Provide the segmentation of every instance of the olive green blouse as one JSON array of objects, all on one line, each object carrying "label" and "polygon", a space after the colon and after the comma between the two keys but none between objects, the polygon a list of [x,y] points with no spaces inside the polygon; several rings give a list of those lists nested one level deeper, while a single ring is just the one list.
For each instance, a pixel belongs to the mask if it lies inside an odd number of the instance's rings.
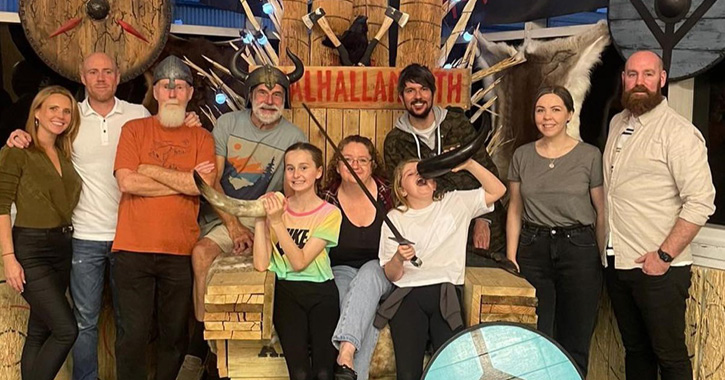
[{"label": "olive green blouse", "polygon": [[15,202],[17,209],[17,215],[15,221],[15,226],[35,228],[54,228],[71,224],[72,213],[78,201],[81,189],[81,180],[70,160],[59,153],[62,177],[58,173],[47,155],[42,151],[35,149],[26,149],[10,148],[6,146],[0,150],[0,215],[10,214],[11,204]]}]

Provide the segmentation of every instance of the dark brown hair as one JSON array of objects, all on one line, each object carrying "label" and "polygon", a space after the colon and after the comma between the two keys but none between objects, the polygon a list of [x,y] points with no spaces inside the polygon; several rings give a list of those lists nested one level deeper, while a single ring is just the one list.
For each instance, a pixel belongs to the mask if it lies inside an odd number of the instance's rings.
[{"label": "dark brown hair", "polygon": [[[372,159],[372,175],[379,178],[384,178],[385,176],[379,155],[373,143],[369,138],[359,135],[351,135],[342,139],[338,144],[338,148],[340,152],[350,143],[358,143],[364,145],[367,149]],[[337,170],[337,166],[344,158],[336,151],[330,160],[327,167],[327,175],[326,186],[329,187],[330,185],[341,181],[341,177]]]},{"label": "dark brown hair", "polygon": [[[316,168],[322,168],[323,175],[324,177],[324,169],[323,154],[320,148],[314,145],[307,142],[298,142],[288,147],[285,151],[284,157],[286,158],[287,153],[298,150],[307,151],[311,156]],[[321,185],[322,177],[320,179],[315,181],[315,189],[318,194],[321,189]]]},{"label": "dark brown hair", "polygon": [[397,86],[398,95],[402,95],[407,83],[414,83],[419,84],[430,89],[433,94],[436,92],[436,82],[434,76],[428,67],[415,63],[414,63],[407,66],[401,71]]},{"label": "dark brown hair", "polygon": [[548,86],[540,88],[536,95],[534,99],[534,108],[532,112],[532,120],[535,126],[536,124],[535,117],[536,109],[536,105],[539,99],[543,96],[549,94],[553,94],[557,96],[561,99],[565,106],[568,112],[573,113],[574,111],[574,104],[572,96],[568,90],[564,86]]}]

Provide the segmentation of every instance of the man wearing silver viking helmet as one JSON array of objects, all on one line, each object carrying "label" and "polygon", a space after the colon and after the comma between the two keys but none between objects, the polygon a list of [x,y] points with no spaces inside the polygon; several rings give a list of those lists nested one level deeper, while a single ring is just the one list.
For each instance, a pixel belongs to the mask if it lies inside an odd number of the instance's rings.
[{"label": "man wearing silver viking helmet", "polygon": [[192,177],[194,169],[210,184],[216,177],[212,135],[204,129],[182,127],[187,105],[193,94],[191,70],[176,56],[168,56],[154,70],[153,94],[159,105],[158,115],[127,122],[122,129],[114,167],[115,174],[122,196],[119,207],[117,229],[112,249],[115,253],[115,264],[111,274],[117,286],[120,327],[116,339],[116,356],[117,380],[135,380],[147,378],[146,349],[155,313],[158,324],[159,338],[157,342],[156,379],[175,379],[188,345],[188,316],[191,310],[192,281],[190,255],[199,234],[197,219],[199,208],[199,192]]},{"label": "man wearing silver viking helmet", "polygon": [[[290,74],[286,74],[277,68],[269,65],[262,66],[249,73],[240,70],[237,65],[241,53],[241,49],[233,57],[230,68],[235,77],[244,83],[244,94],[252,108],[225,114],[219,118],[213,131],[218,172],[214,183],[216,188],[231,197],[243,200],[253,200],[268,192],[282,190],[283,175],[283,152],[294,143],[308,141],[302,131],[283,117],[282,112],[288,101],[288,86],[301,78],[304,72],[304,66],[298,57],[288,51],[288,55],[295,64],[295,68]],[[221,254],[235,254],[250,253],[253,241],[254,218],[240,220],[220,210],[216,210],[220,218],[209,222],[215,225],[195,246],[192,253],[192,262],[194,270],[194,288],[195,314],[198,322],[203,321],[206,278],[210,265]]]},{"label": "man wearing silver viking helmet", "polygon": [[[98,322],[101,309],[106,267],[115,265],[111,247],[115,236],[118,208],[121,194],[113,174],[113,166],[122,126],[128,121],[149,116],[149,112],[142,105],[129,103],[115,97],[121,74],[114,60],[103,52],[93,52],[85,58],[80,68],[80,78],[85,87],[87,96],[85,100],[79,103],[81,122],[78,133],[73,143],[72,162],[81,178],[83,187],[78,204],[73,211],[72,221],[74,227],[72,245],[73,252],[70,287],[79,334],[72,351],[73,365],[73,380],[94,380],[98,378]],[[7,141],[8,146],[26,148],[30,142],[30,135],[23,130],[15,130]],[[201,126],[198,116],[193,112],[188,112],[184,125],[190,127]],[[111,281],[112,294],[115,302],[115,284]]]},{"label": "man wearing silver viking helmet", "polygon": [[[424,159],[439,155],[447,150],[468,143],[477,133],[461,108],[455,107],[442,108],[434,104],[436,85],[434,76],[428,68],[419,64],[411,64],[402,70],[397,86],[398,94],[407,112],[400,116],[393,129],[387,135],[384,142],[384,161],[386,171],[391,179],[395,167],[400,163],[410,158]],[[484,258],[491,258],[498,262],[505,258],[504,251],[505,237],[504,232],[505,214],[498,201],[494,211],[482,218],[473,219],[469,231],[469,241],[467,247],[466,266],[481,266],[485,263]],[[466,171],[449,173],[437,178],[437,191],[442,194],[454,190],[470,190],[481,186],[476,179]],[[499,172],[484,146],[471,157],[497,176]]]}]

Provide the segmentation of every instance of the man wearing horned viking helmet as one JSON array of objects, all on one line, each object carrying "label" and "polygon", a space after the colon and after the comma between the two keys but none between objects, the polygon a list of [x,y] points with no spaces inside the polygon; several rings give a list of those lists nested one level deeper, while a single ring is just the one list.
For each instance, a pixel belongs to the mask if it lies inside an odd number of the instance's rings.
[{"label": "man wearing horned viking helmet", "polygon": [[[289,86],[301,78],[304,72],[304,66],[298,57],[288,51],[288,55],[296,67],[289,75],[270,65],[260,66],[250,73],[240,70],[237,65],[242,49],[233,56],[230,68],[235,77],[244,83],[244,95],[252,108],[225,114],[219,118],[213,132],[215,143],[217,174],[215,186],[229,196],[240,200],[253,200],[268,192],[282,190],[283,175],[283,152],[292,144],[307,140],[303,132],[283,117],[282,112],[288,101]],[[192,252],[192,261],[194,272],[194,288],[195,316],[199,322],[203,321],[206,278],[210,265],[221,254],[233,254],[252,253],[254,219],[241,220],[220,210],[216,210],[220,218],[210,222],[216,224],[195,246]]]}]

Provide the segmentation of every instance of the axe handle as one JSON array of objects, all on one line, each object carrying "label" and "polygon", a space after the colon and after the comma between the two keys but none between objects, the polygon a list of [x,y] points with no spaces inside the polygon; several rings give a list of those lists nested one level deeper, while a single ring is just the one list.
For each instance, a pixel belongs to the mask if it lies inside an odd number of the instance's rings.
[{"label": "axe handle", "polygon": [[340,47],[341,43],[331,28],[324,15],[317,20],[318,24],[327,37],[328,37],[335,47]]},{"label": "axe handle", "polygon": [[379,30],[375,36],[374,39],[380,41],[392,25],[393,21],[394,20],[389,17],[385,17],[385,18]]},{"label": "axe handle", "polygon": [[244,10],[246,16],[253,28],[257,31],[261,30],[261,26],[259,24],[256,20],[252,11],[247,2],[247,0],[240,0],[240,2]]}]

